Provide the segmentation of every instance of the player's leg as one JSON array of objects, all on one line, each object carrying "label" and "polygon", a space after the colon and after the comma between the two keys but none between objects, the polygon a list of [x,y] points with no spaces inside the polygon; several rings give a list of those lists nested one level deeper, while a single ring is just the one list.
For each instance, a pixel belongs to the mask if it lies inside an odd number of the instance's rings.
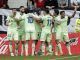
[{"label": "player's leg", "polygon": [[18,48],[19,42],[17,41],[15,41],[15,55],[18,56]]},{"label": "player's leg", "polygon": [[70,45],[68,33],[66,34],[64,34],[64,39],[66,42],[66,46],[68,50],[69,55],[72,55],[70,47]]},{"label": "player's leg", "polygon": [[53,49],[51,41],[52,36],[51,38],[51,34],[49,34],[48,33],[47,38],[48,48],[47,46],[48,54],[46,55],[52,55],[53,53],[52,49]]},{"label": "player's leg", "polygon": [[35,43],[37,39],[37,33],[36,32],[32,32],[31,37],[33,41],[32,44],[32,57],[35,53]]},{"label": "player's leg", "polygon": [[24,54],[25,44],[25,34],[24,29],[21,28],[21,30],[20,28],[18,34],[19,32],[19,41],[20,39],[19,44],[21,41],[22,46],[21,51],[21,56],[25,55]]},{"label": "player's leg", "polygon": [[25,53],[26,51],[25,55],[28,56],[29,55],[28,52],[28,42],[30,39],[30,33],[28,32],[26,32],[25,37],[26,42],[25,43]]},{"label": "player's leg", "polygon": [[12,41],[9,41],[9,45],[10,55],[13,56],[14,56],[13,50],[12,47]]},{"label": "player's leg", "polygon": [[46,32],[43,31],[42,30],[40,39],[41,43],[41,49],[42,55],[45,55],[45,44],[46,36],[47,36]]},{"label": "player's leg", "polygon": [[40,40],[41,32],[37,32],[37,38],[35,42],[35,45],[39,46],[35,48],[35,55],[41,54],[40,53],[40,44],[37,43],[41,43],[38,41]]},{"label": "player's leg", "polygon": [[60,51],[61,56],[63,54],[62,49],[60,42],[61,42],[61,36],[62,38],[61,33],[60,31],[58,32],[56,32],[56,45],[57,43],[55,55],[58,55],[58,51]]},{"label": "player's leg", "polygon": [[8,32],[7,33],[7,38],[9,41],[9,45],[10,55],[13,56],[14,56],[13,50],[12,47],[12,42],[13,38],[12,40],[12,34]]},{"label": "player's leg", "polygon": [[17,30],[14,34],[14,38],[15,44],[15,54],[17,57],[18,53],[18,49],[19,41],[18,35],[18,32]]}]

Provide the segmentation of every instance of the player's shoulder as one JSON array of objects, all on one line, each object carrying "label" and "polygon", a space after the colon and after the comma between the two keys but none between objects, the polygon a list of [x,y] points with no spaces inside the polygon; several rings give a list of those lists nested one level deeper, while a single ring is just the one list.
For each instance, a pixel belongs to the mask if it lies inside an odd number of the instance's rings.
[{"label": "player's shoulder", "polygon": [[52,21],[53,17],[49,15],[48,17],[49,17]]},{"label": "player's shoulder", "polygon": [[8,15],[6,20],[11,19],[10,15]]},{"label": "player's shoulder", "polygon": [[16,15],[20,15],[20,12],[16,12]]},{"label": "player's shoulder", "polygon": [[23,16],[26,17],[26,14],[24,12]]},{"label": "player's shoulder", "polygon": [[20,16],[20,12],[16,12],[16,17]]},{"label": "player's shoulder", "polygon": [[65,18],[68,18],[68,16],[65,16]]},{"label": "player's shoulder", "polygon": [[56,19],[60,19],[60,15],[59,15],[54,18]]}]

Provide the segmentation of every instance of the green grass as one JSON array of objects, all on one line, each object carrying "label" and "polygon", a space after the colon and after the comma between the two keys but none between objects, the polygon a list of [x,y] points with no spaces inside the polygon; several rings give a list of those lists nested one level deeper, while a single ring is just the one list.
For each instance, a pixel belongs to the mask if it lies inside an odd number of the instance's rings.
[{"label": "green grass", "polygon": [[0,60],[80,60],[80,55],[75,55],[77,56],[73,55],[75,56],[27,56],[29,57],[21,56],[13,56],[15,57],[7,56],[0,56]]}]

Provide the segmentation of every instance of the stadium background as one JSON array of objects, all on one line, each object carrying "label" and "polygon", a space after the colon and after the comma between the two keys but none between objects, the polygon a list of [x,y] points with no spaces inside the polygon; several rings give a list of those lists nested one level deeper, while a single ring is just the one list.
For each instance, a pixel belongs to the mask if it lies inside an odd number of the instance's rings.
[{"label": "stadium background", "polygon": [[[25,7],[28,7],[25,5],[26,3],[25,2],[26,2],[26,0],[24,1],[23,0],[17,0],[17,1],[16,0],[9,0],[9,2],[10,3],[9,6],[11,7],[9,9],[0,9],[1,12],[0,12],[0,54],[4,54],[5,55],[5,54],[8,54],[9,55],[9,47],[8,47],[9,42],[6,40],[6,34],[7,32],[6,32],[7,31],[7,26],[5,24],[6,23],[6,17],[11,13],[11,10],[13,7],[18,8],[19,6],[24,5]],[[71,50],[73,55],[79,55],[80,54],[80,33],[75,33],[75,22],[77,18],[79,18],[79,13],[80,13],[80,11],[77,11],[76,15],[75,16],[74,18],[72,18],[72,20],[70,21],[70,24],[68,25],[69,36],[70,38],[78,38],[78,40],[71,44]],[[71,15],[73,13],[73,10],[72,10],[73,8],[71,8],[70,7],[68,9],[65,9],[66,12],[66,15]],[[62,48],[63,48],[64,55],[67,55],[68,53],[67,50],[64,44],[64,43],[62,43]],[[53,42],[52,42],[54,47],[53,47],[54,50],[56,44],[55,44],[54,38],[52,38],[53,39]],[[29,53],[31,53],[31,48],[29,48]],[[21,50],[19,47],[19,55]],[[13,48],[16,48],[14,47],[14,42],[13,42]],[[63,10],[62,8],[59,8],[60,10]],[[38,48],[38,45],[36,46],[36,49]],[[32,41],[29,42],[30,45]],[[22,3],[19,3],[19,2],[22,2]],[[21,44],[20,44],[20,47],[21,47]],[[18,2],[19,4],[17,4]],[[22,3],[24,3],[23,5]],[[13,4],[12,6],[11,4]],[[40,41],[38,43],[40,43]],[[29,46],[31,46],[29,45]],[[16,2],[16,3],[15,3]],[[69,2],[70,3],[70,2]],[[14,3],[15,3],[15,4]]]},{"label": "stadium background", "polygon": [[[1,9],[0,10],[1,11],[3,12],[0,12],[0,20],[2,20],[2,22],[0,24],[0,32],[1,30],[0,39],[0,54],[9,54],[9,50],[8,47],[9,49],[8,44],[9,44],[6,38],[6,36],[7,26],[5,25],[6,21],[6,17],[10,14],[11,14],[11,10]],[[69,26],[68,24],[69,37],[72,38],[77,38],[79,39],[75,42],[71,44],[71,48],[73,55],[76,54],[80,54],[80,33],[75,33],[75,22],[78,17],[79,19],[79,13],[80,13],[78,10],[74,18],[72,18],[72,21],[71,19]],[[64,54],[67,54],[67,50],[64,44],[62,43],[63,50]],[[70,15],[74,12],[71,10],[64,10],[66,11],[66,15]],[[51,39],[53,39],[53,43],[52,41],[54,47],[52,48],[54,49],[56,44],[55,43],[54,38]],[[31,53],[31,50],[30,52],[31,48],[29,48],[29,53]],[[30,46],[29,44],[30,47],[32,41],[29,42]],[[21,50],[22,49],[19,49],[19,55]],[[14,41],[13,44],[13,48],[15,48],[14,45]],[[38,45],[36,45],[36,50],[38,47]],[[53,10],[50,11],[53,12]],[[5,42],[4,44],[2,43]],[[21,48],[21,43],[20,46]],[[6,33],[3,33],[4,32]],[[38,43],[39,43],[39,42],[38,41]]]}]

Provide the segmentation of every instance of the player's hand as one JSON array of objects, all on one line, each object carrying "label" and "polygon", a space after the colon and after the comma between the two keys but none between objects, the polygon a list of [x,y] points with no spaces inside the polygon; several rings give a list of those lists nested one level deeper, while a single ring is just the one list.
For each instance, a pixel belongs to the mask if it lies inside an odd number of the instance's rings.
[{"label": "player's hand", "polygon": [[77,10],[79,7],[80,6],[75,6],[74,9],[74,11],[78,11]]}]

